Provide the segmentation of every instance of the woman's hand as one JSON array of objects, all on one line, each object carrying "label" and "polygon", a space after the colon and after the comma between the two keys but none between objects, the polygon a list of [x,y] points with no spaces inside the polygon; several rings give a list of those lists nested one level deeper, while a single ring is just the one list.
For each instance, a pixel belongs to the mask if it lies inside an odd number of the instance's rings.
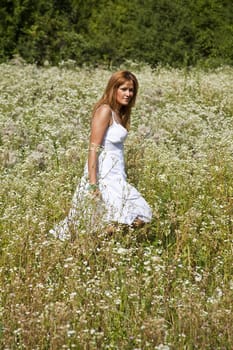
[{"label": "woman's hand", "polygon": [[99,189],[96,189],[96,190],[92,192],[93,197],[97,199],[101,199],[101,193]]},{"label": "woman's hand", "polygon": [[88,189],[89,192],[91,196],[95,199],[95,198],[97,199],[101,199],[101,193],[99,189],[97,184],[89,184]]}]

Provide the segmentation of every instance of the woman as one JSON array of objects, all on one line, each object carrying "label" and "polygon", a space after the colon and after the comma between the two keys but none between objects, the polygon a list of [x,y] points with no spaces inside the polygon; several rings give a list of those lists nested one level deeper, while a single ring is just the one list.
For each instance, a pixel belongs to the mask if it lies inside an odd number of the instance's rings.
[{"label": "woman", "polygon": [[[64,239],[72,233],[76,233],[83,222],[87,228],[87,223],[92,228],[101,225],[115,223],[140,226],[147,222],[150,222],[152,215],[150,207],[144,199],[136,189],[126,181],[126,177],[123,154],[123,145],[128,133],[130,121],[131,108],[134,106],[138,90],[138,82],[134,74],[128,71],[120,71],[113,74],[109,81],[102,97],[95,105],[92,116],[88,160],[81,181],[74,194],[72,207],[67,218],[53,229],[50,232],[60,239]],[[108,230],[111,231],[111,225]]]}]

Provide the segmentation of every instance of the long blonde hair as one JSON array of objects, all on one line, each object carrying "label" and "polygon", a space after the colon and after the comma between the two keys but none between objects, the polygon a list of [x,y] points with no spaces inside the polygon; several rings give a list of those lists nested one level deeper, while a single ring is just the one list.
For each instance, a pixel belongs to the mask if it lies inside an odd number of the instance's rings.
[{"label": "long blonde hair", "polygon": [[132,107],[135,105],[136,98],[138,90],[138,81],[135,75],[129,71],[123,70],[125,71],[118,71],[113,74],[110,78],[106,87],[103,95],[99,101],[95,105],[93,109],[92,116],[94,116],[96,111],[101,105],[105,104],[109,105],[112,110],[115,111],[117,107],[117,103],[116,98],[117,89],[127,81],[132,81],[134,88],[134,93],[132,98],[127,106],[122,106],[120,110],[120,114],[122,118],[122,123],[124,127],[128,130],[130,125],[130,116]]}]

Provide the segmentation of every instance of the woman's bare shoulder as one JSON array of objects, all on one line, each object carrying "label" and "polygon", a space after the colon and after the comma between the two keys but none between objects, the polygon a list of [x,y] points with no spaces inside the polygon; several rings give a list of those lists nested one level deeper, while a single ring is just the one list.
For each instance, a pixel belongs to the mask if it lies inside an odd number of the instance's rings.
[{"label": "woman's bare shoulder", "polygon": [[107,114],[111,114],[112,112],[112,111],[109,105],[107,104],[104,104],[100,105],[97,109],[95,115],[96,113],[100,114],[98,113],[103,114],[101,113]]},{"label": "woman's bare shoulder", "polygon": [[112,111],[109,105],[105,104],[104,104],[100,106],[99,106],[95,112],[94,116],[95,120],[97,118],[103,120],[108,120],[108,122],[111,116],[112,112]]}]

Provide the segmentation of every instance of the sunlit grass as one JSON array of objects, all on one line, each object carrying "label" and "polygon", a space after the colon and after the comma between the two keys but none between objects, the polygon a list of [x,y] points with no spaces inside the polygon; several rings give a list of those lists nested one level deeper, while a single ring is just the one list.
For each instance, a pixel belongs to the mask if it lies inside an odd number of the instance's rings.
[{"label": "sunlit grass", "polygon": [[102,230],[83,225],[80,231],[71,241],[61,242],[50,237],[47,231],[68,214],[73,193],[82,173],[86,158],[91,110],[94,103],[100,97],[111,72],[103,69],[55,68],[38,69],[34,66],[15,66],[3,64],[0,68],[0,109],[1,227],[0,343],[2,349],[175,349],[231,349],[233,342],[233,281],[232,277],[233,255],[233,118],[233,68],[225,67],[212,71],[164,69],[160,67],[153,71],[148,67],[135,65],[133,69],[141,83],[137,107],[133,110],[131,131],[125,147],[128,178],[140,191],[153,208],[153,222],[139,231],[122,227],[110,237]]}]

